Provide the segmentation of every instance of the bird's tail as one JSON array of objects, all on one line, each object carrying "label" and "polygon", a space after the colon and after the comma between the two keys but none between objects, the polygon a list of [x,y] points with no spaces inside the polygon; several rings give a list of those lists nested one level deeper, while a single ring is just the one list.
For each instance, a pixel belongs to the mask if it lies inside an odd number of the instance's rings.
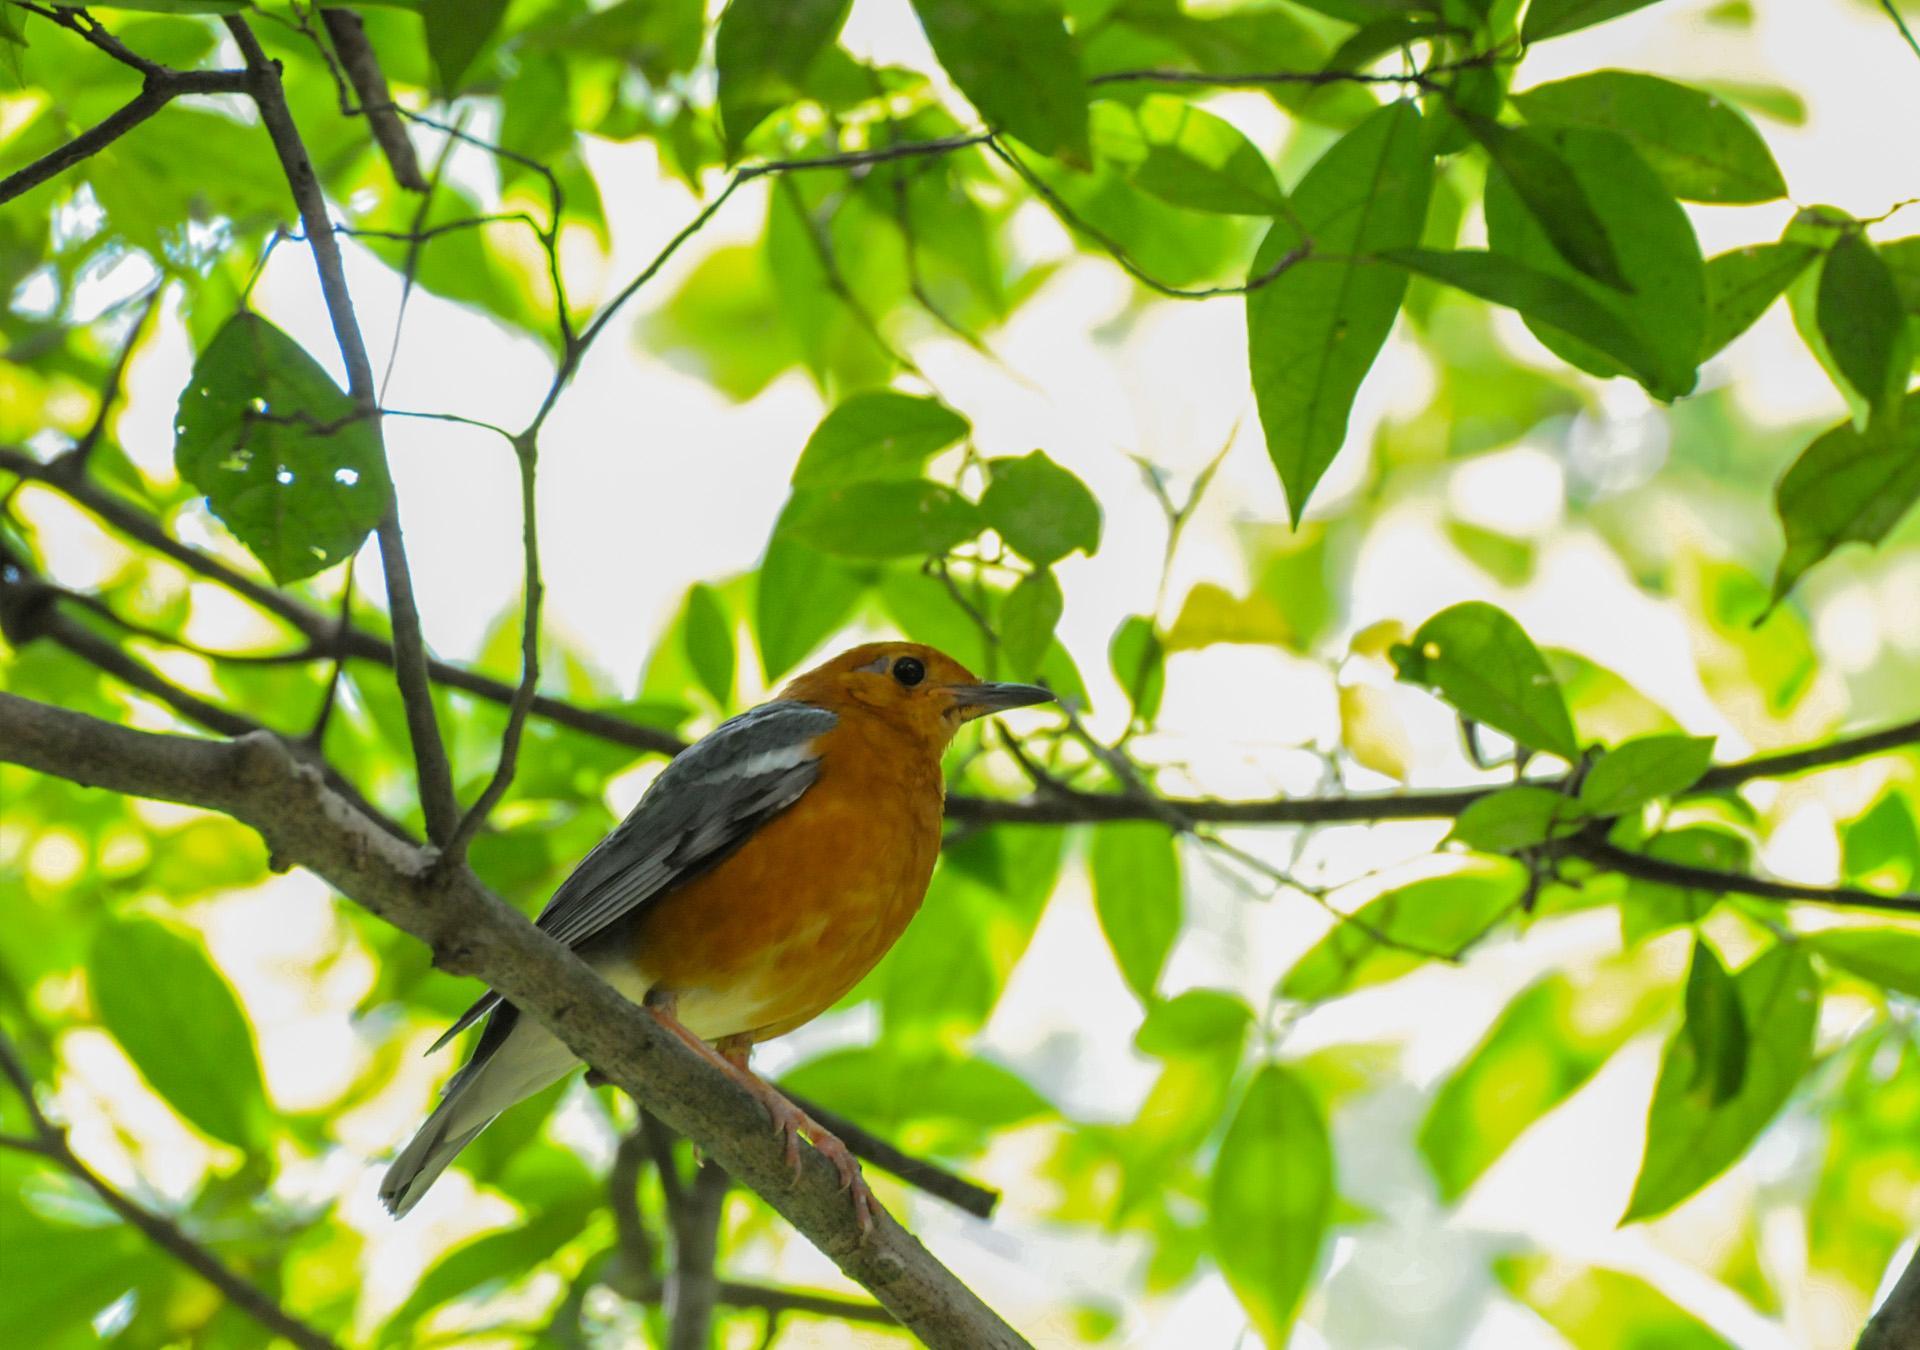
[{"label": "bird's tail", "polygon": [[457,1155],[502,1111],[551,1085],[577,1062],[561,1043],[536,1023],[519,1020],[508,1035],[494,1047],[482,1049],[449,1083],[444,1098],[389,1167],[379,1189],[380,1200],[396,1219],[408,1213]]}]

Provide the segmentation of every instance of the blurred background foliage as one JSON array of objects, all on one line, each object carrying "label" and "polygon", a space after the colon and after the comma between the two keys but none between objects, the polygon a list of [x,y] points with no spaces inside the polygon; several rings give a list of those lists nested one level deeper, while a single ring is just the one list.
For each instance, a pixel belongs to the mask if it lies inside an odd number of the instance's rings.
[{"label": "blurred background foliage", "polygon": [[[1458,786],[1503,787],[1446,822],[1234,825],[1159,807],[1122,822],[995,826],[962,811],[918,921],[874,974],[777,1065],[785,1084],[909,1150],[988,1179],[1007,1195],[990,1231],[884,1180],[881,1193],[1005,1314],[1043,1343],[1849,1345],[1920,1223],[1920,925],[1857,901],[1799,905],[1685,886],[1582,859],[1573,838],[1689,866],[1902,895],[1920,867],[1912,745],[1806,777],[1713,777],[1708,767],[1912,717],[1920,670],[1920,408],[1920,238],[1900,234],[1911,162],[1874,172],[1882,216],[1801,202],[1769,149],[1830,92],[1703,66],[1680,80],[1606,69],[1579,46],[1602,19],[1705,44],[1767,26],[1763,2],[1516,0],[921,0],[525,0],[419,0],[357,9],[419,159],[408,171],[374,141],[332,25],[304,4],[145,0],[83,12],[0,5],[0,155],[13,173],[134,99],[143,80],[95,38],[180,70],[238,64],[220,15],[243,13],[273,60],[343,230],[368,327],[395,326],[415,289],[567,379],[598,316],[630,345],[602,359],[670,368],[714,391],[710,418],[803,388],[819,411],[759,451],[753,568],[681,580],[635,671],[550,624],[541,692],[611,721],[532,719],[514,783],[471,852],[483,880],[531,912],[636,797],[674,737],[692,738],[852,635],[902,632],[993,676],[1047,680],[1084,715],[965,736],[948,766],[955,795],[1073,801],[1072,793],[1274,799]],[[370,1172],[447,1067],[417,1053],[472,996],[415,941],[273,861],[234,821],[0,767],[0,1020],[82,1158],[315,1328],[348,1345],[624,1345],[664,1336],[657,1279],[620,1240],[606,1182],[632,1106],[575,1081],[506,1116],[405,1230],[376,1213]],[[374,568],[347,568],[393,489],[368,426],[347,424],[311,296],[253,314],[261,276],[293,252],[287,187],[244,98],[187,98],[0,210],[0,606],[6,691],[149,729],[270,727],[313,748],[401,828],[421,830],[402,704],[384,664],[330,659],[333,616],[386,633]],[[273,1338],[39,1154],[0,1148],[0,1343],[246,1346]],[[1121,350],[1193,297],[1246,327],[1134,378],[1238,387],[1247,415],[1212,445],[1055,446],[999,429],[992,389],[1051,379],[998,347]],[[736,1193],[723,1211],[722,1268],[812,1286],[832,1277],[760,1204]],[[1824,413],[1774,416],[1736,344],[1781,329],[1785,309],[1811,363],[1830,376]],[[463,801],[491,774],[507,713],[472,684],[436,692]],[[99,522],[91,491],[299,603],[275,611]],[[885,1329],[723,1310],[725,1344],[888,1342]],[[152,349],[189,399],[157,448],[113,400]],[[446,658],[508,687],[519,678],[519,597],[486,595],[489,631]],[[733,504],[670,501],[645,527],[697,535]],[[1898,51],[1900,5],[1822,4]],[[1101,319],[1076,330],[1051,303],[1100,276]],[[674,220],[621,219],[636,164]],[[408,515],[460,517],[462,483],[448,479]],[[639,1209],[659,1224],[661,1174],[646,1170]],[[31,1123],[9,1094],[0,1127],[18,1139]]]}]

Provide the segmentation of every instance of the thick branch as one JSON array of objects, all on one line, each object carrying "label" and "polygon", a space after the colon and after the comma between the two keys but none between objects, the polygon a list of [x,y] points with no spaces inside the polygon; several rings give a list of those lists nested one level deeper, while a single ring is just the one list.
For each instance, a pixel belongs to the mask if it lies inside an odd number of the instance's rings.
[{"label": "thick branch", "polygon": [[1659,859],[1614,845],[1599,834],[1583,832],[1562,842],[1557,848],[1615,873],[1667,885],[1720,894],[1738,894],[1782,902],[1804,902],[1905,913],[1920,914],[1920,894],[1884,894],[1847,886],[1817,887],[1767,879]]},{"label": "thick branch", "polygon": [[161,110],[176,97],[195,94],[240,93],[248,87],[246,71],[169,71],[149,74],[140,93],[106,119],[0,181],[0,205],[12,200],[99,152]]},{"label": "thick branch", "polygon": [[834,1168],[813,1150],[804,1150],[798,1178],[789,1170],[759,1105],[563,948],[480,884],[466,869],[438,873],[430,855],[383,834],[269,737],[214,742],[142,732],[0,693],[0,760],[90,785],[221,811],[261,831],[277,856],[306,867],[371,911],[429,943],[443,969],[483,978],[666,1124],[691,1138],[736,1181],[751,1187],[929,1346],[978,1350],[1024,1346],[1025,1342],[883,1211],[863,1239]]},{"label": "thick branch", "polygon": [[720,1223],[729,1180],[724,1170],[711,1161],[699,1164],[692,1183],[684,1188],[670,1208],[669,1218],[674,1240],[674,1262],[666,1292],[666,1310],[669,1323],[668,1350],[707,1350],[711,1337],[713,1315],[719,1293],[716,1266]]},{"label": "thick branch", "polygon": [[282,1309],[269,1295],[228,1267],[172,1219],[139,1205],[97,1174],[73,1152],[63,1131],[46,1117],[35,1100],[32,1082],[8,1037],[0,1033],[0,1070],[24,1100],[35,1135],[31,1140],[7,1136],[0,1144],[44,1158],[93,1190],[105,1204],[130,1225],[214,1287],[230,1303],[272,1333],[305,1350],[337,1350],[335,1342]]},{"label": "thick branch", "polygon": [[351,10],[327,8],[320,11],[321,20],[360,105],[358,110],[366,117],[374,139],[388,163],[396,182],[403,188],[419,193],[429,189],[420,168],[414,149],[402,120],[393,112],[390,88],[358,14]]},{"label": "thick branch", "polygon": [[1910,1350],[1920,1343],[1920,1250],[1916,1250],[1905,1270],[1877,1311],[1873,1314],[1857,1343],[1856,1350]]},{"label": "thick branch", "polygon": [[[241,52],[250,75],[249,88],[279,158],[312,250],[326,308],[348,376],[348,393],[369,418],[384,455],[371,362],[347,287],[343,261],[326,207],[324,193],[286,102],[278,64],[268,59],[243,17],[233,16],[224,21]],[[459,808],[431,694],[426,653],[396,500],[376,528],[393,631],[393,666],[402,697],[419,781],[419,795],[431,840],[444,843],[457,828]]]}]

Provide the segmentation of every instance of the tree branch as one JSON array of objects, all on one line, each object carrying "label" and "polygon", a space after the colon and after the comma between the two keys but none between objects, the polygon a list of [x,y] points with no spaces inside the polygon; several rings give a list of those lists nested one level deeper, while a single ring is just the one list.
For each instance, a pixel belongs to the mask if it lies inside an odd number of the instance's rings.
[{"label": "tree branch", "polygon": [[1856,1350],[1910,1350],[1920,1343],[1920,1250],[1916,1250],[1903,1273],[1877,1311],[1872,1315],[1856,1345]]},{"label": "tree branch", "polygon": [[203,1245],[168,1217],[143,1207],[101,1177],[73,1152],[63,1130],[46,1117],[35,1099],[33,1082],[10,1039],[0,1031],[0,1070],[24,1101],[35,1136],[30,1140],[8,1136],[0,1144],[44,1157],[95,1192],[118,1216],[214,1287],[227,1301],[272,1333],[305,1350],[339,1350],[335,1342],[286,1311],[265,1292],[222,1263]]},{"label": "tree branch", "polygon": [[790,1170],[758,1104],[562,947],[479,883],[468,870],[437,871],[431,853],[392,840],[295,760],[278,741],[258,734],[223,743],[137,731],[0,692],[0,760],[90,785],[223,812],[261,831],[275,855],[307,868],[375,914],[429,943],[441,968],[484,979],[667,1125],[689,1137],[731,1176],[754,1190],[934,1350],[990,1350],[1027,1344],[883,1210],[863,1238],[833,1166],[812,1149],[804,1150],[798,1177]]},{"label": "tree branch", "polygon": [[360,106],[358,110],[366,116],[372,136],[385,157],[397,183],[403,188],[420,193],[429,190],[404,124],[394,113],[389,85],[358,14],[350,9],[322,8],[319,16]]},{"label": "tree branch", "polygon": [[713,1313],[719,1294],[716,1266],[720,1221],[730,1178],[715,1162],[698,1163],[692,1183],[680,1191],[668,1211],[673,1236],[674,1264],[667,1283],[665,1304],[669,1325],[667,1350],[707,1350],[711,1340]]},{"label": "tree branch", "polygon": [[886,1171],[910,1185],[979,1218],[988,1220],[1001,1197],[999,1192],[909,1154],[843,1116],[783,1088],[781,1092],[842,1142],[856,1157]]},{"label": "tree branch", "polygon": [[[224,23],[242,53],[250,78],[248,88],[260,112],[295,201],[314,258],[327,311],[348,376],[348,394],[368,417],[385,463],[385,452],[370,358],[346,284],[344,266],[318,177],[287,105],[278,64],[268,59],[243,16],[228,16]],[[449,763],[433,705],[425,646],[395,497],[376,529],[393,629],[393,665],[406,714],[419,783],[419,794],[430,838],[438,844],[448,840],[457,827],[460,815]]]},{"label": "tree branch", "polygon": [[1598,832],[1581,832],[1555,845],[1560,851],[1586,860],[1607,870],[1640,879],[1688,889],[1725,894],[1738,894],[1782,902],[1804,902],[1920,915],[1920,894],[1885,894],[1847,886],[1817,887],[1773,880],[1664,860],[1613,845]]}]

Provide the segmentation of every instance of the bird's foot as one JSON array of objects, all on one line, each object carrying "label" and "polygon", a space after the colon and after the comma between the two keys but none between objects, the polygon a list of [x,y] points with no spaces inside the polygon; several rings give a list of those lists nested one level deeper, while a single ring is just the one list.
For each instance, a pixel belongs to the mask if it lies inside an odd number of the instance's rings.
[{"label": "bird's foot", "polygon": [[803,1135],[835,1169],[839,1177],[841,1188],[849,1193],[859,1230],[863,1238],[872,1230],[874,1213],[880,1206],[864,1179],[858,1162],[844,1143],[776,1089],[769,1087],[762,1100],[784,1145],[786,1160],[797,1178],[801,1171],[800,1139]]}]

